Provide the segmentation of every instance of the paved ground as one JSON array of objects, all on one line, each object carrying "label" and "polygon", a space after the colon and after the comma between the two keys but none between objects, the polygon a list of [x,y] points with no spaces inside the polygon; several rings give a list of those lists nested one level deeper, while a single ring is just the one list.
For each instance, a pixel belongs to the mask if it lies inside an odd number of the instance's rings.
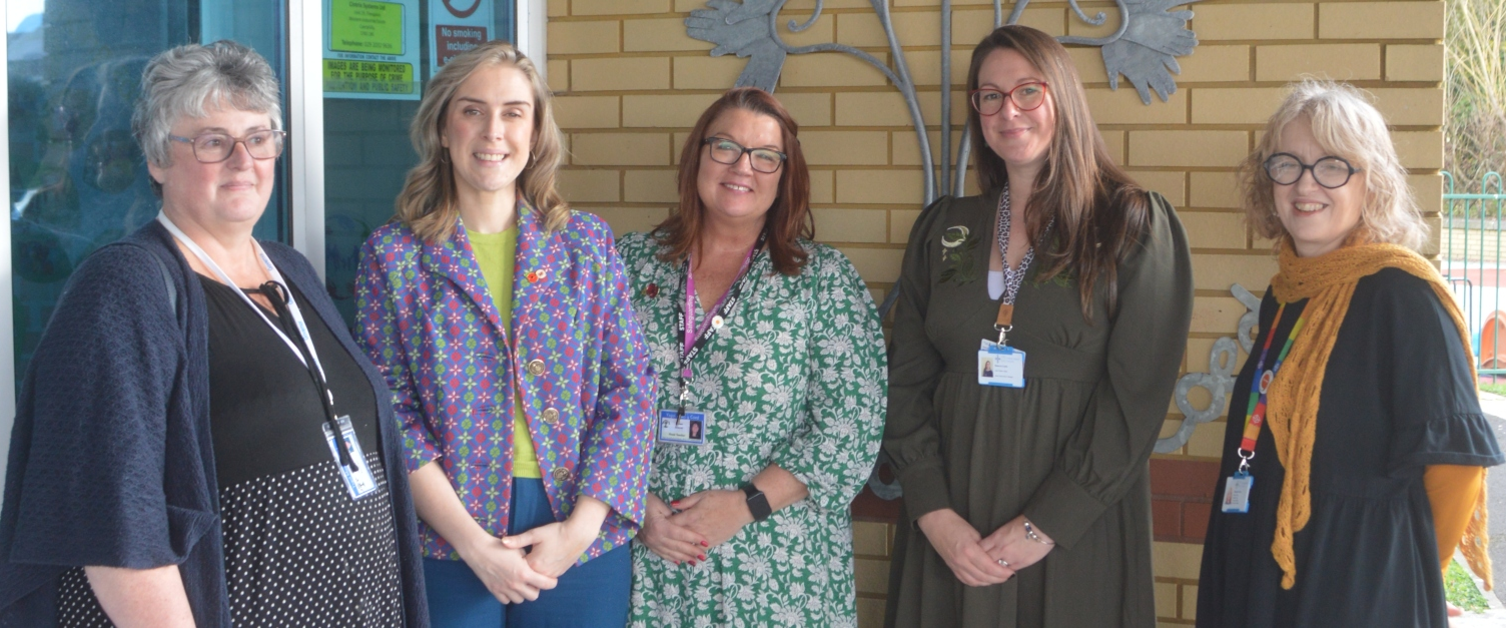
[{"label": "paved ground", "polygon": [[[1451,628],[1506,628],[1506,580],[1506,469],[1496,467],[1487,476],[1489,499],[1489,509],[1493,515],[1489,523],[1490,543],[1496,591],[1484,592],[1492,608],[1483,614],[1472,614],[1451,620]],[[1481,392],[1482,405],[1499,442],[1506,446],[1506,397]]]}]

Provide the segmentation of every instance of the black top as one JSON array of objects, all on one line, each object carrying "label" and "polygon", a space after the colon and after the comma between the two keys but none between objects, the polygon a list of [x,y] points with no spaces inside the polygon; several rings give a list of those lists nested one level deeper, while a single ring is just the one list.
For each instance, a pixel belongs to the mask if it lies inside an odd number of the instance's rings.
[{"label": "black top", "polygon": [[[1251,467],[1254,482],[1248,514],[1225,514],[1220,511],[1226,480],[1236,469],[1255,364],[1279,305],[1269,291],[1262,302],[1257,343],[1234,385],[1224,444],[1224,453],[1206,540],[1199,585],[1197,626],[1205,628],[1307,626],[1385,628],[1447,628],[1445,601],[1431,511],[1423,480],[1427,464],[1490,466],[1506,461],[1480,409],[1468,359],[1453,320],[1428,283],[1401,270],[1387,269],[1360,280],[1328,361],[1322,387],[1310,476],[1311,518],[1295,535],[1296,583],[1291,590],[1280,589],[1282,573],[1271,553],[1277,508],[1284,474],[1268,424],[1261,432]],[[1307,303],[1303,300],[1286,306],[1266,368]]]}]

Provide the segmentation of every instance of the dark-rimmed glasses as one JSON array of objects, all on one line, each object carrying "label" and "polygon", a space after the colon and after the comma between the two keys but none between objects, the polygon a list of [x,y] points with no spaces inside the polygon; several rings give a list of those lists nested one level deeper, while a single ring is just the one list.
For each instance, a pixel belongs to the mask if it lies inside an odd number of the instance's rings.
[{"label": "dark-rimmed glasses", "polygon": [[995,115],[1001,110],[1006,99],[1011,100],[1018,111],[1030,111],[1038,108],[1043,104],[1048,84],[1044,82],[1029,82],[1018,85],[1007,92],[992,88],[980,88],[969,92],[969,99],[974,109],[984,116]]},{"label": "dark-rimmed glasses", "polygon": [[217,163],[225,161],[232,155],[237,144],[244,144],[248,153],[254,159],[271,159],[279,157],[284,149],[286,132],[278,130],[264,130],[253,132],[241,138],[219,133],[206,133],[193,138],[169,135],[170,140],[191,144],[196,160],[202,163]]},{"label": "dark-rimmed glasses", "polygon": [[1324,188],[1335,189],[1345,186],[1353,174],[1361,171],[1352,166],[1348,161],[1336,156],[1323,157],[1311,165],[1302,163],[1295,155],[1287,153],[1277,153],[1270,156],[1264,163],[1264,169],[1268,177],[1275,183],[1281,185],[1291,185],[1299,181],[1305,171],[1311,170],[1315,182]]},{"label": "dark-rimmed glasses", "polygon": [[709,155],[713,161],[728,165],[736,164],[744,154],[750,155],[750,165],[756,171],[767,174],[776,173],[787,158],[785,153],[767,148],[747,148],[729,139],[717,137],[708,137],[703,140],[703,144],[710,146]]}]

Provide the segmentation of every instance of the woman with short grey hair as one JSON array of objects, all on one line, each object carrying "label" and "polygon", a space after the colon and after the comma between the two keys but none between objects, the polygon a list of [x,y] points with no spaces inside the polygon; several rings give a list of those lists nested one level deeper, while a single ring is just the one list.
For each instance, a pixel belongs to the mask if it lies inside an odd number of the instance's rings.
[{"label": "woman with short grey hair", "polygon": [[276,77],[263,58],[245,46],[225,41],[170,49],[147,63],[132,126],[163,208],[155,221],[89,257],[74,273],[35,352],[20,393],[0,519],[0,625],[117,626],[427,626],[414,516],[396,427],[384,382],[352,340],[314,270],[297,251],[275,242],[257,242],[251,235],[272,194],[275,164],[284,147]]}]

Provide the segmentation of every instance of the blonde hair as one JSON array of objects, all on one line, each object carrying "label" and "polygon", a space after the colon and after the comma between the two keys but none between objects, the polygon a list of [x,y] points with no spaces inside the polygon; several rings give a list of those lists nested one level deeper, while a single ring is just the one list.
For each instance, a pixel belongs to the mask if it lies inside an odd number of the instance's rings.
[{"label": "blonde hair", "polygon": [[396,200],[396,218],[426,242],[437,243],[453,235],[459,211],[454,173],[441,139],[450,102],[459,86],[477,70],[485,66],[502,65],[518,68],[530,82],[535,100],[533,144],[530,151],[530,161],[518,177],[519,196],[536,211],[541,212],[545,230],[558,230],[569,222],[570,209],[556,189],[556,180],[563,154],[561,134],[553,116],[550,91],[532,61],[507,42],[494,39],[451,59],[431,80],[410,127],[410,138],[421,161],[408,172],[404,186]]},{"label": "blonde hair", "polygon": [[1384,118],[1363,91],[1350,85],[1325,80],[1307,79],[1289,86],[1289,94],[1268,121],[1260,143],[1238,168],[1239,186],[1248,222],[1263,238],[1279,240],[1287,235],[1275,209],[1274,184],[1264,173],[1264,162],[1275,152],[1286,126],[1304,116],[1308,121],[1314,137],[1324,151],[1342,158],[1364,173],[1365,191],[1359,227],[1367,241],[1396,244],[1418,251],[1426,241],[1429,230],[1413,197]]}]

